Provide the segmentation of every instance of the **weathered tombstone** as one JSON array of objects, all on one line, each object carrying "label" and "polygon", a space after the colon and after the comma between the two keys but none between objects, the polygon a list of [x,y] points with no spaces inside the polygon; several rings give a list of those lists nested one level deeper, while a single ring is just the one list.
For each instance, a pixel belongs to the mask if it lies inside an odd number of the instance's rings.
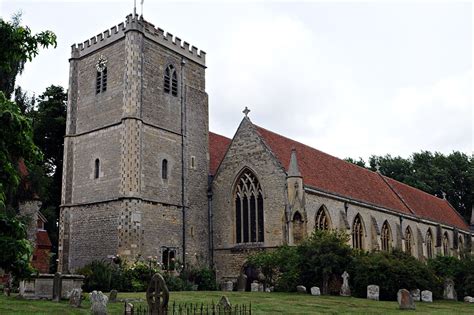
[{"label": "weathered tombstone", "polygon": [[125,306],[125,310],[124,315],[133,315],[134,313],[134,307],[132,303],[126,303]]},{"label": "weathered tombstone", "polygon": [[227,281],[223,282],[222,287],[222,291],[226,291],[231,292],[233,291],[233,282],[229,280],[230,281]]},{"label": "weathered tombstone", "polygon": [[350,289],[348,280],[350,276],[349,275],[345,270],[341,277],[343,278],[343,283],[340,290],[340,295],[343,296],[351,296],[351,291]]},{"label": "weathered tombstone", "polygon": [[219,302],[219,304],[220,308],[226,311],[231,310],[231,304],[229,300],[226,296],[222,296]]},{"label": "weathered tombstone", "polygon": [[297,292],[300,293],[307,293],[306,287],[302,285],[298,285],[296,288]]},{"label": "weathered tombstone", "polygon": [[90,294],[91,310],[91,314],[96,315],[106,315],[107,313],[107,309],[108,297],[100,291],[95,291],[95,290]]},{"label": "weathered tombstone", "polygon": [[397,299],[399,306],[400,309],[405,310],[415,310],[415,304],[413,298],[408,290],[404,289],[400,289],[397,294]]},{"label": "weathered tombstone", "polygon": [[117,301],[117,294],[118,294],[117,290],[111,290],[110,294],[109,295],[109,302],[114,303]]},{"label": "weathered tombstone", "polygon": [[149,312],[150,315],[161,315],[166,314],[167,307],[169,298],[169,292],[163,277],[159,274],[155,273],[152,278],[149,284],[146,294]]},{"label": "weathered tombstone", "polygon": [[267,287],[265,290],[266,293],[268,293],[272,292],[270,288],[271,287]]},{"label": "weathered tombstone", "polygon": [[420,290],[418,289],[414,289],[410,291],[410,293],[414,301],[420,301]]},{"label": "weathered tombstone", "polygon": [[242,292],[244,292],[246,290],[247,282],[247,276],[243,273],[242,272],[238,278],[237,283],[237,291]]},{"label": "weathered tombstone", "polygon": [[457,300],[457,294],[454,288],[454,281],[450,278],[446,278],[444,285],[443,299],[448,300]]},{"label": "weathered tombstone", "polygon": [[425,290],[421,291],[421,301],[424,302],[431,302],[429,303],[433,302],[432,296],[432,292],[428,290]]},{"label": "weathered tombstone", "polygon": [[469,303],[474,303],[474,297],[469,296],[465,296],[464,298],[464,302]]},{"label": "weathered tombstone", "polygon": [[60,272],[56,272],[54,276],[53,285],[53,295],[52,300],[56,302],[59,302],[61,298],[62,281],[62,276]]},{"label": "weathered tombstone", "polygon": [[255,281],[251,283],[251,292],[258,292],[259,288],[259,283],[256,281]]},{"label": "weathered tombstone", "polygon": [[82,298],[82,289],[78,288],[73,288],[75,289],[72,289],[69,295],[69,305],[73,306],[74,307],[79,307],[81,306]]},{"label": "weathered tombstone", "polygon": [[11,291],[9,287],[5,287],[3,290],[5,296],[9,297],[11,293]]},{"label": "weathered tombstone", "polygon": [[259,283],[259,287],[258,291],[260,292],[264,292],[264,284],[263,283]]},{"label": "weathered tombstone", "polygon": [[367,288],[367,299],[378,301],[379,299],[379,286],[377,285],[368,285]]},{"label": "weathered tombstone", "polygon": [[319,296],[321,295],[320,288],[318,287],[311,287],[310,292],[311,290],[311,295],[315,296]]}]

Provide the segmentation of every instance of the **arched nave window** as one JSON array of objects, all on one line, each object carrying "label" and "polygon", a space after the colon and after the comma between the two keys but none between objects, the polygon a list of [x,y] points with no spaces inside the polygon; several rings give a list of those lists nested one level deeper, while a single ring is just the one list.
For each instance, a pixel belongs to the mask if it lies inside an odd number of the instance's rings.
[{"label": "arched nave window", "polygon": [[250,170],[246,169],[240,176],[236,182],[236,186],[234,192],[236,223],[236,242],[239,243],[260,242],[264,242],[264,217],[263,219],[264,210],[263,199],[261,187],[257,178]]},{"label": "arched nave window", "polygon": [[352,228],[352,234],[353,248],[356,249],[363,249],[363,239],[364,235],[363,226],[362,220],[359,214],[357,214],[354,220]]},{"label": "arched nave window", "polygon": [[391,242],[392,242],[390,226],[386,220],[382,226],[381,235],[381,246],[382,250],[387,251],[389,251],[391,248]]},{"label": "arched nave window", "polygon": [[427,254],[427,258],[431,259],[432,257],[433,259],[433,241],[432,234],[430,229],[428,229],[426,236],[426,242]]},{"label": "arched nave window", "polygon": [[330,229],[329,219],[328,216],[327,212],[324,207],[325,206],[321,206],[318,211],[316,215],[315,225],[315,229],[320,230],[326,230]]},{"label": "arched nave window", "polygon": [[407,254],[413,255],[413,235],[410,227],[407,227],[405,233],[405,250]]},{"label": "arched nave window", "polygon": [[442,240],[443,248],[443,254],[444,256],[448,256],[449,254],[449,238],[447,232],[445,232],[443,236],[443,242]]}]

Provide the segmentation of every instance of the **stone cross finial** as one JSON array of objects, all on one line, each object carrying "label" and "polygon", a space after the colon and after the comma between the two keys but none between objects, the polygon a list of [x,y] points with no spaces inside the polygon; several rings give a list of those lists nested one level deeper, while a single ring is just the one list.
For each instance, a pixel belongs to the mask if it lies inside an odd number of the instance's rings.
[{"label": "stone cross finial", "polygon": [[446,196],[447,196],[446,192],[442,191],[442,197],[445,201],[446,200]]},{"label": "stone cross finial", "polygon": [[250,109],[248,109],[247,105],[243,111],[242,111],[245,115],[245,117],[248,117],[248,113],[250,112]]},{"label": "stone cross finial", "polygon": [[375,167],[376,168],[376,172],[379,173],[380,173],[380,165],[377,163]]}]

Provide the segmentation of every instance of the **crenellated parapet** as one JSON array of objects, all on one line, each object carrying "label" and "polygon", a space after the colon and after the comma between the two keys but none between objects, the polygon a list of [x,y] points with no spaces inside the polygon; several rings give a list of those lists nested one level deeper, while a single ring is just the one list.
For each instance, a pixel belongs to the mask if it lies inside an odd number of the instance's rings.
[{"label": "crenellated parapet", "polygon": [[166,32],[162,29],[153,25],[137,15],[129,14],[125,21],[81,43],[72,45],[71,56],[74,59],[83,57],[114,42],[123,38],[128,31],[137,31],[143,33],[145,37],[201,65],[205,66],[205,60],[206,54],[203,50],[199,50],[197,47],[193,46],[168,32]]}]

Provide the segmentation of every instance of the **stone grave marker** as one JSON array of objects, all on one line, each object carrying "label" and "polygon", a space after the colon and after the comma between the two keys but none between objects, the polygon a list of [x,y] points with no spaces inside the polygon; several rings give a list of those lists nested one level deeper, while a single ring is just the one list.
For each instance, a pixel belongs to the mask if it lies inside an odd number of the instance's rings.
[{"label": "stone grave marker", "polygon": [[247,280],[247,276],[243,273],[242,272],[238,278],[237,283],[237,291],[242,292],[244,292],[246,290]]},{"label": "stone grave marker", "polygon": [[464,302],[469,303],[474,303],[474,297],[469,296],[465,296],[464,298]]},{"label": "stone grave marker", "polygon": [[321,294],[320,288],[318,287],[311,287],[310,292],[311,290],[311,295],[316,296],[320,296]]},{"label": "stone grave marker", "polygon": [[425,290],[421,291],[421,301],[424,302],[431,302],[429,303],[433,302],[432,296],[432,292],[428,290]]},{"label": "stone grave marker", "polygon": [[124,315],[133,315],[134,309],[134,307],[132,303],[126,303],[125,308]]},{"label": "stone grave marker", "polygon": [[302,285],[298,285],[296,288],[297,292],[300,293],[307,293],[306,287]]},{"label": "stone grave marker", "polygon": [[251,283],[251,292],[258,292],[259,288],[259,283],[256,281],[255,281]]},{"label": "stone grave marker", "polygon": [[351,296],[351,291],[350,289],[348,280],[350,276],[349,275],[345,270],[344,272],[341,277],[342,277],[343,281],[343,283],[340,290],[340,295],[343,296]]},{"label": "stone grave marker", "polygon": [[405,310],[415,310],[415,304],[413,298],[411,294],[408,290],[404,289],[400,289],[397,294],[397,299],[399,306],[400,309]]},{"label": "stone grave marker", "polygon": [[418,289],[414,289],[410,291],[411,296],[412,296],[414,301],[420,301],[421,297],[420,294],[420,290]]},{"label": "stone grave marker", "polygon": [[54,276],[53,285],[53,294],[52,299],[53,301],[58,302],[61,300],[61,296],[62,292],[61,293],[62,287],[62,276],[60,272],[56,272]]},{"label": "stone grave marker", "polygon": [[454,288],[454,281],[450,278],[446,278],[444,285],[443,299],[448,300],[457,300],[457,294]]},{"label": "stone grave marker", "polygon": [[107,313],[107,309],[108,297],[100,291],[95,291],[95,290],[90,294],[91,310],[91,314],[96,315],[106,315]]},{"label": "stone grave marker", "polygon": [[368,285],[367,288],[367,299],[378,301],[379,299],[379,290],[380,290],[378,285]]},{"label": "stone grave marker", "polygon": [[155,273],[152,278],[147,288],[146,297],[148,305],[148,310],[150,315],[162,315],[166,314],[167,307],[169,299],[169,291],[166,284],[164,279],[159,273]]},{"label": "stone grave marker", "polygon": [[226,311],[231,310],[231,304],[227,296],[222,296],[218,304],[222,308]]},{"label": "stone grave marker", "polygon": [[78,288],[73,288],[75,289],[72,289],[69,295],[69,305],[75,307],[79,307],[81,306],[82,298],[82,289]]},{"label": "stone grave marker", "polygon": [[109,302],[113,303],[117,302],[117,294],[118,294],[117,290],[114,289],[113,291],[112,289],[109,295]]},{"label": "stone grave marker", "polygon": [[230,281],[227,281],[223,282],[222,287],[222,291],[232,292],[233,290],[233,285],[234,285],[232,281],[228,280]]}]

